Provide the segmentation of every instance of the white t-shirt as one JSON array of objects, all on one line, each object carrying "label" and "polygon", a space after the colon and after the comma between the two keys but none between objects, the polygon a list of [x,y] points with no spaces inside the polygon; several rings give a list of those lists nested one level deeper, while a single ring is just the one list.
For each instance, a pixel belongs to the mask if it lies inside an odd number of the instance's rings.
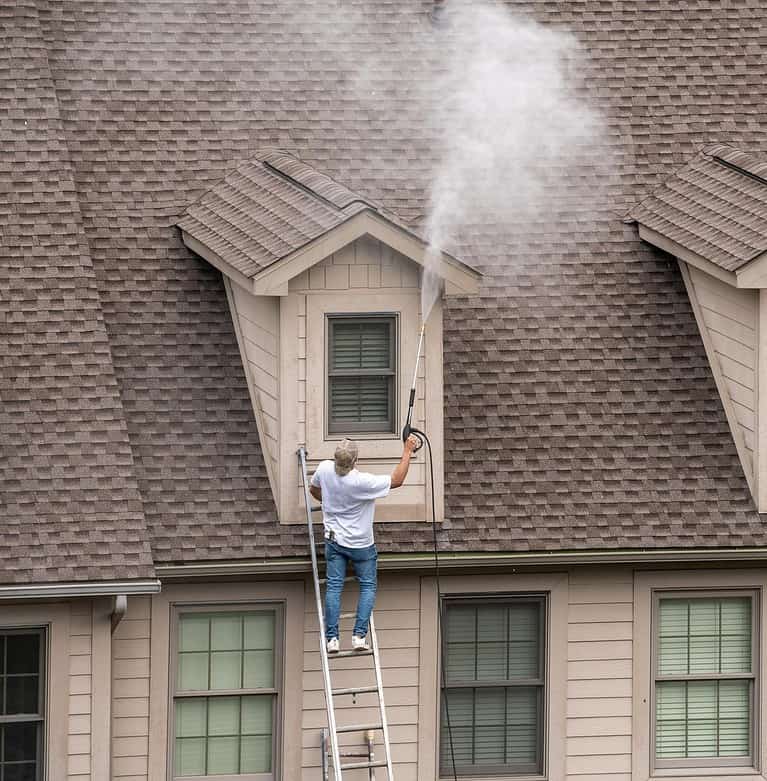
[{"label": "white t-shirt", "polygon": [[324,526],[335,533],[335,541],[342,546],[352,548],[361,548],[368,547],[374,543],[373,531],[374,509],[375,499],[384,497],[389,493],[391,486],[391,477],[361,472],[355,468],[342,477],[336,474],[334,460],[325,460],[320,463],[311,479],[311,485],[321,488]]}]

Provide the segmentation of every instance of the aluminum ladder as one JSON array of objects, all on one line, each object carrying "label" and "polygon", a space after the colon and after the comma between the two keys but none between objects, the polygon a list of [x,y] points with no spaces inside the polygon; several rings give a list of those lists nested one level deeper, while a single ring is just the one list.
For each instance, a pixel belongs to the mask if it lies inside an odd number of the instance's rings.
[{"label": "aluminum ladder", "polygon": [[[385,708],[378,641],[372,614],[369,625],[369,636],[371,640],[371,651],[343,651],[329,656],[327,652],[323,603],[319,573],[312,514],[321,510],[321,506],[311,506],[305,448],[301,447],[297,453],[303,483],[316,603],[319,625],[319,645],[326,705],[332,764],[335,781],[342,781],[344,771],[367,769],[371,771],[377,767],[386,767],[389,781],[394,781],[392,767],[389,734]],[[337,726],[334,703],[335,698],[375,692],[378,698],[380,717],[380,723]],[[384,759],[342,764],[338,737],[340,733],[368,732],[372,730],[383,734]],[[372,655],[376,685],[333,689],[329,662]],[[340,618],[348,618],[353,614],[342,614]]]}]

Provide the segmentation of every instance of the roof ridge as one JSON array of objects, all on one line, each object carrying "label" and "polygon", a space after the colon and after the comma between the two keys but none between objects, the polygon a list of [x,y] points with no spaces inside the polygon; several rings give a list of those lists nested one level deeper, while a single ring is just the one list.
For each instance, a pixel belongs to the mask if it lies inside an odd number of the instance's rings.
[{"label": "roof ridge", "polygon": [[[717,154],[711,154],[712,159],[717,163],[731,170],[761,183],[767,185],[767,179],[759,174],[745,168],[732,161],[725,158]],[[742,155],[750,157],[747,153],[739,153]],[[765,169],[767,170],[767,165],[765,165]]]}]

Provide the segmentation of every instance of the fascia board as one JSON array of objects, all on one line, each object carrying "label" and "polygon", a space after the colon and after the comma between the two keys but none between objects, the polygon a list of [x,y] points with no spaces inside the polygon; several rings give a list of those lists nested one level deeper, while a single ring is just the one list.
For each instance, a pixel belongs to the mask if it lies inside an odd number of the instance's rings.
[{"label": "fascia board", "polygon": [[183,242],[187,247],[216,268],[223,274],[236,283],[247,290],[250,290],[252,285],[250,278],[235,268],[220,256],[211,250],[205,245],[182,229],[182,238]]},{"label": "fascia board", "polygon": [[667,252],[718,279],[734,287],[744,287],[738,283],[738,279],[735,273],[721,268],[715,264],[699,255],[685,248],[673,240],[666,237],[654,230],[643,225],[639,224],[639,235],[641,239]]},{"label": "fascia board", "polygon": [[150,580],[98,582],[37,584],[17,584],[0,586],[0,600],[30,599],[37,598],[41,599],[127,595],[143,595],[159,593],[162,585],[158,579],[148,579]]},{"label": "fascia board", "polygon": [[[558,566],[585,564],[655,564],[767,562],[767,548],[738,548],[679,550],[678,549],[556,552],[548,553],[444,553],[439,555],[440,568],[448,569],[481,567]],[[181,565],[156,565],[158,577],[163,581],[246,575],[269,576],[294,574],[303,576],[311,571],[311,561],[308,557],[259,561],[197,563]],[[426,552],[422,554],[379,554],[378,564],[379,570],[428,570],[434,567],[434,553]]]},{"label": "fascia board", "polygon": [[[424,266],[427,247],[422,240],[369,209],[355,215],[316,239],[258,273],[252,280],[252,292],[256,295],[286,295],[289,281],[361,236],[368,234],[420,265]],[[473,295],[478,292],[481,274],[446,253],[440,253],[438,274],[446,281],[446,294],[464,294]]]},{"label": "fascia board", "polygon": [[767,288],[767,252],[759,255],[750,261],[735,272],[737,277],[737,286],[743,288],[757,289],[760,288]]}]

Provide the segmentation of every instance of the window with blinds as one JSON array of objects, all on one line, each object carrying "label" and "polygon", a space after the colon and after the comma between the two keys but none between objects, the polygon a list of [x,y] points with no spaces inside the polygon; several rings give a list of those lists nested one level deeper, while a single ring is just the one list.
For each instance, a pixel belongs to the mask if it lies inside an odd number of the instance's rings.
[{"label": "window with blinds", "polygon": [[276,609],[239,611],[191,611],[178,613],[173,703],[173,779],[239,775],[246,779],[266,779],[273,777],[276,729],[279,709],[277,631],[279,614]]},{"label": "window with blinds", "polygon": [[0,779],[11,781],[39,781],[43,776],[43,758],[45,699],[44,665],[45,655],[45,629],[40,629],[0,630]]},{"label": "window with blinds", "polygon": [[443,631],[445,682],[441,706],[440,751],[440,775],[452,776],[454,764],[458,775],[527,775],[543,773],[543,723],[545,708],[545,598],[541,596],[452,600],[445,603]]},{"label": "window with blinds", "polygon": [[659,597],[656,602],[655,704],[655,762],[657,767],[690,766],[739,765],[751,766],[753,762],[753,719],[756,673],[754,593],[727,596]]},{"label": "window with blinds", "polygon": [[396,316],[336,316],[328,316],[328,380],[327,423],[328,433],[395,432],[396,372]]}]

